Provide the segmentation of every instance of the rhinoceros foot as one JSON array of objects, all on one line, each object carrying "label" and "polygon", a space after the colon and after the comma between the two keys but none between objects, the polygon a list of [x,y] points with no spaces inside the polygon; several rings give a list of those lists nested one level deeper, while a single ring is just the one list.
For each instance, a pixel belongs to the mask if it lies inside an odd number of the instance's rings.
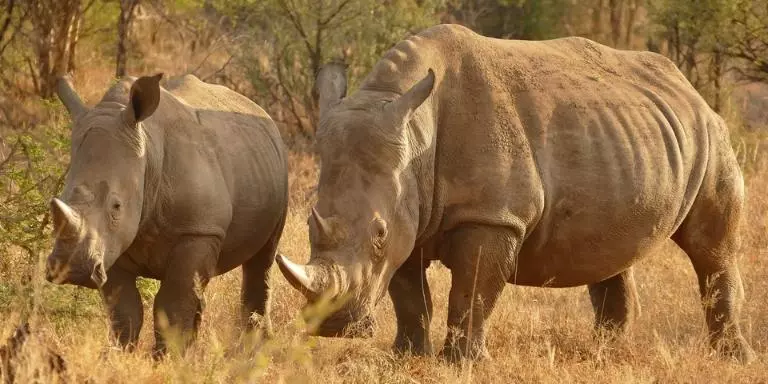
[{"label": "rhinoceros foot", "polygon": [[398,336],[392,346],[394,353],[398,355],[405,355],[409,354],[415,356],[427,356],[432,354],[432,349],[430,341],[427,339],[412,339],[398,335]]},{"label": "rhinoceros foot", "polygon": [[454,364],[461,364],[463,360],[484,361],[492,360],[483,340],[476,340],[468,341],[466,338],[462,337],[457,340],[450,342],[447,339],[445,345],[438,355],[444,361]]},{"label": "rhinoceros foot", "polygon": [[717,342],[714,347],[715,351],[724,358],[730,358],[735,360],[744,365],[751,363],[756,359],[756,355],[754,351],[750,346],[743,336],[739,335],[738,336],[722,339]]}]

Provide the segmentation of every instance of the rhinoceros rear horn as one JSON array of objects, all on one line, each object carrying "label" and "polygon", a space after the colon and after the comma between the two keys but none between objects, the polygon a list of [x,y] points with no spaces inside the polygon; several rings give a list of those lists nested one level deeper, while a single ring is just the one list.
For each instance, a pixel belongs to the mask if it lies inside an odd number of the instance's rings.
[{"label": "rhinoceros rear horn", "polygon": [[74,120],[86,112],[87,112],[88,108],[83,102],[74,89],[67,75],[63,77],[59,77],[57,81],[56,93]]},{"label": "rhinoceros rear horn", "polygon": [[393,118],[404,122],[409,120],[412,114],[430,95],[434,86],[435,80],[435,76],[434,71],[430,68],[426,76],[412,87],[404,94],[399,98],[391,102],[387,107]]},{"label": "rhinoceros rear horn", "polygon": [[316,208],[313,207],[311,210],[311,215],[320,236],[324,239],[328,239],[332,234],[331,228],[327,221],[317,212]]},{"label": "rhinoceros rear horn", "polygon": [[130,125],[135,124],[144,120],[152,115],[158,107],[160,100],[160,81],[163,75],[161,72],[153,76],[146,76],[138,78],[132,85],[130,91],[130,98],[129,103],[124,113],[125,121]]},{"label": "rhinoceros rear horn", "polygon": [[321,119],[328,110],[345,96],[347,90],[346,65],[342,63],[330,63],[323,66],[317,75],[314,91],[318,95],[319,110]]}]

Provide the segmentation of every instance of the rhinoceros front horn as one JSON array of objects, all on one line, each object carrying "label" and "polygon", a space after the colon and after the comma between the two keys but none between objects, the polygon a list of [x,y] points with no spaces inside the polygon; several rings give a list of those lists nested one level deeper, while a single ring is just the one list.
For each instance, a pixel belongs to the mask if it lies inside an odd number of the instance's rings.
[{"label": "rhinoceros front horn", "polygon": [[313,299],[319,296],[322,292],[322,288],[319,279],[321,272],[319,266],[311,265],[300,265],[293,262],[283,255],[278,253],[276,259],[279,269],[291,285],[298,290],[308,299]]},{"label": "rhinoceros front horn", "polygon": [[51,201],[51,208],[55,232],[59,233],[64,230],[75,231],[80,227],[81,218],[77,212],[65,203],[57,198],[53,198]]}]

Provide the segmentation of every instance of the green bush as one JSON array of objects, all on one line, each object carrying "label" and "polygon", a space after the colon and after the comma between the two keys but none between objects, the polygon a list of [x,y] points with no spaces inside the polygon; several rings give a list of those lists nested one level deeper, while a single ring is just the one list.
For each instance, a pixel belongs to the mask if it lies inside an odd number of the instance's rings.
[{"label": "green bush", "polygon": [[12,131],[2,139],[4,146],[0,159],[0,279],[7,281],[13,278],[12,271],[24,270],[27,277],[40,254],[50,246],[50,231],[49,202],[51,198],[59,193],[65,179],[70,137],[69,123],[60,105],[42,101],[46,111],[51,117],[46,124],[29,127],[23,126]]}]

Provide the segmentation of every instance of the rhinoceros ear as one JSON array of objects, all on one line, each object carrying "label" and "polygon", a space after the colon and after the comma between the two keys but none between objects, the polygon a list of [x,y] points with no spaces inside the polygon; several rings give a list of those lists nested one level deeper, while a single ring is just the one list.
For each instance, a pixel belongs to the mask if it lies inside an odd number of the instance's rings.
[{"label": "rhinoceros ear", "polygon": [[346,69],[346,65],[342,63],[330,63],[323,66],[320,70],[317,76],[314,90],[318,96],[320,117],[322,118],[332,106],[339,102],[346,94],[347,88]]},{"label": "rhinoceros ear", "polygon": [[87,112],[88,108],[83,102],[74,89],[68,76],[58,78],[56,92],[58,96],[74,120],[75,120],[80,116]]},{"label": "rhinoceros ear", "polygon": [[147,76],[141,77],[135,81],[131,87],[129,104],[124,112],[124,119],[129,125],[133,125],[144,120],[153,114],[159,105],[160,97],[160,81],[163,75],[161,72],[153,76]]},{"label": "rhinoceros ear", "polygon": [[427,75],[399,98],[393,101],[387,105],[387,109],[393,118],[401,122],[407,122],[413,113],[430,95],[434,86],[435,80],[435,76],[434,71],[430,68]]}]

